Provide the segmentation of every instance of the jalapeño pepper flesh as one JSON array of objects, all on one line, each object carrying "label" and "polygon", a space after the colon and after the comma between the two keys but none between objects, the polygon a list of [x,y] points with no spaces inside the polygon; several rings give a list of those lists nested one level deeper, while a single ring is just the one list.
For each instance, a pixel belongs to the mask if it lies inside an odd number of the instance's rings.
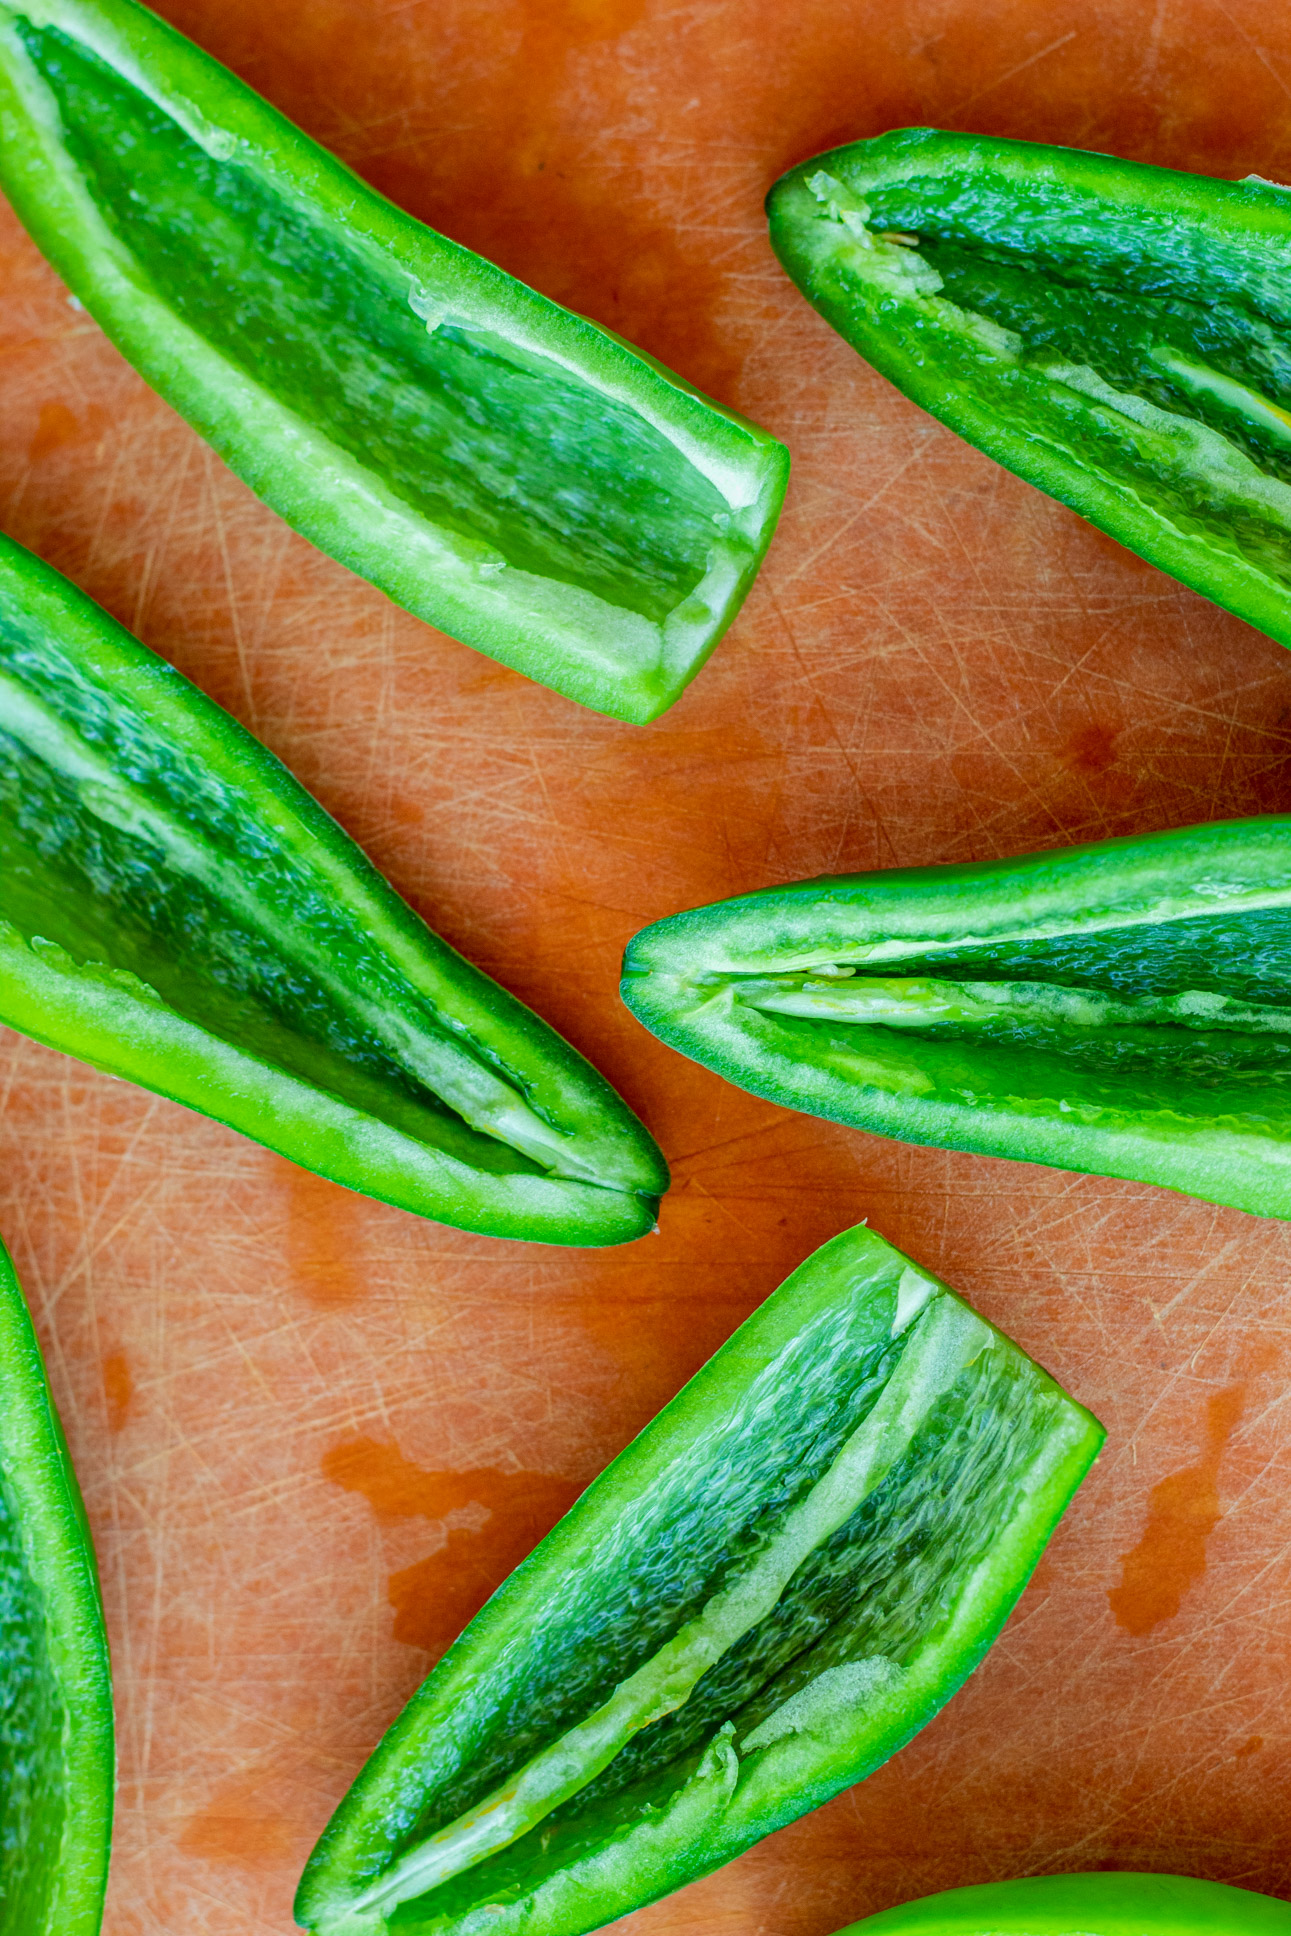
[{"label": "jalape\u00f1o pepper flesh", "polygon": [[290,525],[418,616],[587,706],[637,722],[663,712],[704,662],[742,601],[771,536],[788,473],[785,448],[594,324],[574,315],[393,207],[216,62],[134,0],[8,0],[0,6],[0,183],[36,242],[133,366]]},{"label": "jalape\u00f1o pepper flesh", "polygon": [[873,1770],[930,1720],[988,1650],[1101,1442],[1102,1428],[1012,1343],[871,1230],[846,1231],[808,1259],[616,1460],[473,1620],[381,1743],[321,1838],[297,1893],[296,1918],[316,1936],[582,1936],[706,1873]]},{"label": "jalape\u00f1o pepper flesh", "polygon": [[8,1254],[0,1243],[0,1936],[98,1936],[108,1867],[113,1799],[114,1739],[110,1672],[96,1565],[81,1497],[34,1333]]},{"label": "jalape\u00f1o pepper flesh", "polygon": [[1255,1891],[1206,1880],[1161,1874],[1100,1872],[1034,1877],[951,1890],[891,1908],[852,1925],[837,1936],[1291,1936],[1291,1905]]},{"label": "jalape\u00f1o pepper flesh", "polygon": [[772,245],[800,289],[852,346],[912,399],[976,446],[1185,583],[1291,646],[1291,190],[1261,179],[1217,180],[1061,147],[913,128],[835,149],[795,168],[774,186],[769,201]]},{"label": "jalape\u00f1o pepper flesh", "polygon": [[0,1022],[206,1113],[335,1181],[440,1221],[502,1236],[586,1246],[620,1243],[650,1231],[668,1172],[655,1143],[607,1083],[545,1023],[426,928],[330,817],[257,740],[54,571],[8,540],[0,539]]},{"label": "jalape\u00f1o pepper flesh", "polygon": [[622,991],[629,1008],[661,1039],[748,1090],[794,1108],[900,1139],[1151,1182],[1261,1214],[1291,1217],[1291,819],[1267,816],[982,863],[827,877],[766,890],[667,918],[637,934],[627,950]]}]

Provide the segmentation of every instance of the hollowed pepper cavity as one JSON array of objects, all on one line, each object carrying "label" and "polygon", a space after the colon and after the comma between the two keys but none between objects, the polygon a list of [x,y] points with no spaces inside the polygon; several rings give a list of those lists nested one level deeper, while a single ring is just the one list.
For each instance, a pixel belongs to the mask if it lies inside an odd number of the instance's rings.
[{"label": "hollowed pepper cavity", "polygon": [[1193,588],[1291,646],[1291,189],[1259,179],[1216,180],[1061,147],[911,128],[845,146],[801,164],[775,184],[768,202],[773,247],[800,289],[849,343],[908,396],[970,442]]},{"label": "hollowed pepper cavity", "polygon": [[864,1227],[845,1232],[810,1257],[604,1473],[467,1628],[378,1747],[320,1841],[297,1894],[297,1919],[316,1936],[454,1936],[486,1928],[496,1936],[582,1936],[708,1872],[872,1770],[931,1719],[989,1648],[1102,1439],[1102,1428],[1019,1350],[929,1275]]},{"label": "hollowed pepper cavity", "polygon": [[640,932],[627,948],[622,989],[627,1006],[662,1040],[749,1090],[792,1107],[901,1139],[1152,1182],[1263,1214],[1291,1217],[1291,818],[1269,818],[1203,826],[984,863],[828,877],[765,890],[667,918]]},{"label": "hollowed pepper cavity", "polygon": [[647,721],[670,705],[710,653],[743,600],[774,529],[789,467],[784,446],[594,324],[564,309],[395,208],[199,48],[134,0],[5,0],[0,6],[0,186],[62,278],[137,370],[290,525],[421,618],[581,703],[624,720]]},{"label": "hollowed pepper cavity", "polygon": [[654,1141],[606,1082],[546,1024],[427,929],[333,820],[263,745],[48,566],[0,538],[0,1022],[211,1115],[332,1180],[441,1221],[501,1236],[578,1245],[618,1244],[651,1230],[668,1171]]}]

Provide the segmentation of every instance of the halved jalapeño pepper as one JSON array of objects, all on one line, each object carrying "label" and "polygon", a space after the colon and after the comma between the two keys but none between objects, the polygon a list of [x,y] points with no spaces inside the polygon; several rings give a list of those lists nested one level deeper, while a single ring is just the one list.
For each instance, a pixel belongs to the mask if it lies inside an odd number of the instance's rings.
[{"label": "halved jalape\u00f1o pepper", "polygon": [[0,1022],[211,1115],[333,1180],[446,1223],[508,1237],[580,1245],[620,1243],[650,1231],[668,1172],[655,1143],[606,1082],[544,1023],[427,929],[332,819],[258,741],[61,577],[12,542],[0,538]]},{"label": "halved jalape\u00f1o pepper", "polygon": [[317,1936],[432,1935],[581,1936],[702,1875],[873,1770],[931,1718],[988,1650],[1101,1442],[1101,1427],[1018,1349],[933,1278],[863,1226],[834,1238],[801,1266],[605,1472],[469,1625],[377,1749],[323,1836],[300,1885],[297,1919]]},{"label": "halved jalape\u00f1o pepper", "polygon": [[113,1807],[114,1734],[109,1663],[95,1558],[81,1497],[31,1323],[7,1253],[0,1243],[0,1933],[4,1936],[97,1936],[103,1911]]},{"label": "halved jalape\u00f1o pepper", "polygon": [[954,1889],[893,1907],[852,1925],[837,1936],[1291,1936],[1291,1904],[1247,1889],[1202,1879],[1150,1873],[1103,1871],[1027,1878]]},{"label": "halved jalape\u00f1o pepper", "polygon": [[663,1040],[759,1096],[891,1137],[1150,1182],[1262,1214],[1291,1217],[1291,818],[1268,818],[1203,826],[984,863],[828,877],[765,890],[659,921],[629,943],[622,988],[626,1004]]},{"label": "halved jalape\u00f1o pepper", "polygon": [[393,207],[211,58],[134,0],[6,0],[0,7],[0,183],[36,241],[75,294],[144,377],[289,524],[421,618],[582,703],[625,720],[646,721],[665,709],[702,665],[741,603],[771,536],[788,474],[784,447],[591,322],[572,314]]},{"label": "halved jalape\u00f1o pepper", "polygon": [[768,201],[773,247],[801,290],[848,342],[909,397],[982,450],[1182,581],[1291,646],[1291,190],[1261,179],[1217,180],[1064,148],[915,128],[844,146],[798,166],[775,184]]}]

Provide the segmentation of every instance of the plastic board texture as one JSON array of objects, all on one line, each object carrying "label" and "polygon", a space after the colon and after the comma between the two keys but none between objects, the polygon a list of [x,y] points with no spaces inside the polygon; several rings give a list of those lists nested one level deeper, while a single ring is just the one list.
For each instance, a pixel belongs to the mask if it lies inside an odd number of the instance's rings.
[{"label": "plastic board texture", "polygon": [[820,1936],[907,1896],[1044,1869],[1162,1868],[1290,1895],[1291,1435],[1288,1227],[1146,1187],[884,1142],[754,1100],[659,1045],[617,1003],[618,955],[632,932],[673,910],[819,872],[963,860],[1288,807],[1291,796],[1291,657],[962,444],[890,389],[807,307],[769,253],[761,197],[784,168],[828,145],[916,122],[1073,144],[1220,175],[1291,179],[1291,15],[1253,0],[799,0],[280,0],[162,0],[161,11],[412,212],[630,339],[791,446],[795,475],[768,565],[724,643],[673,711],[646,729],[599,718],[431,631],[288,531],[135,376],[67,295],[7,211],[0,219],[0,526],[57,566],[268,741],[442,934],[588,1053],[658,1136],[675,1169],[660,1233],[614,1253],[541,1250],[451,1232],[325,1184],[221,1128],[15,1037],[0,1035],[0,1224],[32,1303],[98,1542],[117,1686],[122,1781],[106,1936],[290,1936],[292,1888],[315,1837],[377,1737],[466,1618],[616,1450],[814,1245],[862,1218],[951,1283],[1109,1425],[1110,1440],[993,1655],[933,1725],[876,1776],[704,1882],[621,1925],[632,1936]]}]

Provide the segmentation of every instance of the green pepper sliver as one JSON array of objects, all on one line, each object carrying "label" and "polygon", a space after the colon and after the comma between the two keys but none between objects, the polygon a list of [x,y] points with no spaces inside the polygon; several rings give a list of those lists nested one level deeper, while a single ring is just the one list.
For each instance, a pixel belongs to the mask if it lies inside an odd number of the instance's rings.
[{"label": "green pepper sliver", "polygon": [[827,877],[765,890],[667,918],[640,932],[628,946],[621,992],[628,1005],[659,1038],[746,1089],[788,1106],[899,1139],[1150,1182],[1261,1214],[1291,1218],[1291,818],[1220,823],[983,863]]},{"label": "green pepper sliver", "polygon": [[800,1267],[601,1476],[465,1630],[377,1749],[320,1840],[297,1894],[296,1918],[315,1935],[582,1936],[706,1873],[873,1770],[929,1721],[988,1650],[1103,1439],[1102,1428],[997,1330],[875,1234],[860,1226],[827,1243]]},{"label": "green pepper sliver", "polygon": [[335,1181],[440,1221],[502,1236],[585,1246],[621,1243],[650,1231],[668,1172],[654,1141],[606,1082],[546,1024],[427,929],[316,801],[256,739],[47,565],[0,538],[0,1022],[204,1112]]},{"label": "green pepper sliver", "polygon": [[913,128],[844,146],[798,166],[774,185],[769,200],[772,245],[800,289],[847,341],[909,397],[982,450],[1182,581],[1291,646],[1291,190],[1253,176],[1237,183],[1146,166],[1099,154],[1010,140]]},{"label": "green pepper sliver", "polygon": [[421,618],[586,705],[624,720],[648,721],[670,705],[712,651],[750,586],[773,530],[788,474],[784,447],[598,326],[565,310],[395,208],[192,43],[133,0],[17,0],[0,6],[0,186],[69,287],[143,376],[289,524]]},{"label": "green pepper sliver", "polygon": [[1160,1874],[1103,1871],[1027,1878],[950,1890],[891,1908],[849,1926],[837,1936],[1291,1936],[1291,1904],[1247,1889],[1206,1880]]},{"label": "green pepper sliver", "polygon": [[0,1243],[0,1936],[98,1936],[107,1875],[113,1803],[114,1737],[109,1662],[94,1552],[81,1498],[31,1323],[7,1253]]}]

